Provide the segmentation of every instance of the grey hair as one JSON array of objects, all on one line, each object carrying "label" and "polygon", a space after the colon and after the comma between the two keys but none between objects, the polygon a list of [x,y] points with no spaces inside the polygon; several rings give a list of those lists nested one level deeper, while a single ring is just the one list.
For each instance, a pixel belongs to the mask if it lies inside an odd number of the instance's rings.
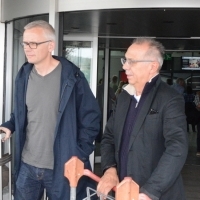
[{"label": "grey hair", "polygon": [[56,37],[55,34],[55,30],[48,22],[41,20],[36,20],[38,21],[34,21],[27,24],[24,28],[24,30],[25,30],[38,27],[43,29],[45,33],[45,34],[47,37],[47,39],[54,41],[55,41]]},{"label": "grey hair", "polygon": [[150,56],[156,58],[159,64],[159,70],[160,70],[163,64],[164,57],[165,51],[165,49],[163,45],[159,42],[151,38],[146,38],[140,37],[142,38],[137,38],[133,40],[132,44],[142,44],[147,43],[149,46],[149,48],[145,55],[149,57]]}]

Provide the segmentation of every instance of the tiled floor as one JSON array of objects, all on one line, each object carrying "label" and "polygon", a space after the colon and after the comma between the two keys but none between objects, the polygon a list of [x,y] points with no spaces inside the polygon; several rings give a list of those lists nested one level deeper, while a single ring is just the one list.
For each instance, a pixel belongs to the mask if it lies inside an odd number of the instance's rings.
[{"label": "tiled floor", "polygon": [[[185,164],[182,171],[182,175],[184,183],[187,200],[200,200],[200,157],[196,157],[196,132],[193,133],[191,130],[188,134],[189,138],[189,147],[188,156]],[[96,175],[101,176],[100,164],[95,164],[94,171]]]}]

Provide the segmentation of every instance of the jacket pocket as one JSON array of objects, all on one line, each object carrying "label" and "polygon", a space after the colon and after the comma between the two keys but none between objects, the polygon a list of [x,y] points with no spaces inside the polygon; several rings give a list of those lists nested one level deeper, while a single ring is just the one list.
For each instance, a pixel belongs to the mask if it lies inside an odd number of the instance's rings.
[{"label": "jacket pocket", "polygon": [[80,159],[84,162],[89,159],[89,157],[77,144],[76,146],[76,152],[79,159]]}]

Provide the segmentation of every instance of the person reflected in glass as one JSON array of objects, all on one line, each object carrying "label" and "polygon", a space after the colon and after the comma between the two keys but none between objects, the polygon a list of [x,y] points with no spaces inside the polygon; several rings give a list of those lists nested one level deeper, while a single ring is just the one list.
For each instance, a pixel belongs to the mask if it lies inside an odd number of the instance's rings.
[{"label": "person reflected in glass", "polygon": [[110,85],[110,86],[113,90],[114,94],[118,88],[118,77],[115,75],[114,75],[111,80]]},{"label": "person reflected in glass", "polygon": [[195,95],[193,91],[191,86],[189,84],[187,87],[186,85],[186,90],[184,94],[185,106],[185,111],[187,119],[187,130],[189,133],[189,125],[190,123],[192,127],[192,131],[195,132],[196,132],[195,127],[197,125],[198,121],[198,116],[197,114],[198,112],[195,105],[194,101]]},{"label": "person reflected in glass", "polygon": [[176,83],[175,83],[172,85],[170,86],[173,88],[181,94],[183,95],[185,91],[185,84],[186,86],[185,81],[183,78],[177,78]]}]

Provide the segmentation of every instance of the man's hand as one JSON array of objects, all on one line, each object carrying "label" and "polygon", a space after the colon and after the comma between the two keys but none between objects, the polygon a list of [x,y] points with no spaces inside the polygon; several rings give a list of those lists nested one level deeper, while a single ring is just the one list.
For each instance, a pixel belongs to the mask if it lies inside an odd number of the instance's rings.
[{"label": "man's hand", "polygon": [[8,139],[9,139],[11,135],[11,131],[7,128],[3,127],[0,127],[0,134],[2,130],[5,134],[5,136],[2,140],[2,142],[4,142]]},{"label": "man's hand", "polygon": [[116,186],[119,182],[118,175],[117,177],[117,172],[116,168],[112,167],[108,169],[107,169],[99,182],[97,188],[97,192],[102,193],[100,194],[108,195],[108,194],[114,186]]},{"label": "man's hand", "polygon": [[151,200],[146,194],[142,193],[140,193],[139,196],[138,200]]}]

